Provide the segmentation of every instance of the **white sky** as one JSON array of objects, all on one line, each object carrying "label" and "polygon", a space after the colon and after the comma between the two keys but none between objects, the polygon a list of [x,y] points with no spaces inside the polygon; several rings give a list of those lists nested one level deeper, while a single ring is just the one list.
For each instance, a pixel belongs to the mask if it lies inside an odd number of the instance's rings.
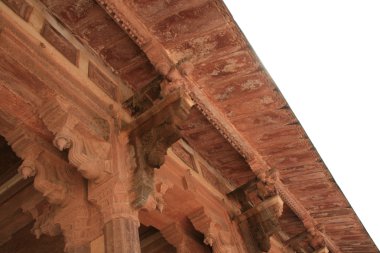
[{"label": "white sky", "polygon": [[380,147],[380,0],[321,0],[317,1],[295,0],[225,0],[232,14],[266,68],[273,78],[316,147],[327,166],[376,244],[380,247]]}]

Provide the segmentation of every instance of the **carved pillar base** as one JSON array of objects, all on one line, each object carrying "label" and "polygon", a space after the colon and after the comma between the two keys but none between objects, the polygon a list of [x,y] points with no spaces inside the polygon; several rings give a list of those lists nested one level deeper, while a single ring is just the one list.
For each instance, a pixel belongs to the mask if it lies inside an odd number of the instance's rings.
[{"label": "carved pillar base", "polygon": [[105,253],[141,253],[141,249],[140,244],[138,228],[139,228],[139,224],[136,220],[124,218],[117,218],[112,220],[105,224],[104,228],[105,244]]},{"label": "carved pillar base", "polygon": [[91,249],[89,243],[88,245],[84,245],[75,247],[71,247],[66,250],[67,253],[91,253]]}]

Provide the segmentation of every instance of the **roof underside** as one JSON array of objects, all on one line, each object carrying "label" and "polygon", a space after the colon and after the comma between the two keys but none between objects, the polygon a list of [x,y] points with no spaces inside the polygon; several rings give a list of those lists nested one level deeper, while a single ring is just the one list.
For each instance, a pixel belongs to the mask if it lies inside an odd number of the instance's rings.
[{"label": "roof underside", "polygon": [[[225,121],[230,122],[236,130],[258,153],[271,167],[279,170],[282,182],[318,223],[323,225],[326,233],[342,252],[363,253],[379,252],[335,182],[285,100],[255,54],[221,0],[177,0],[173,1],[153,0],[131,0],[124,2],[165,48],[175,63],[185,59],[195,65],[192,77],[215,107],[223,113]],[[53,15],[85,45],[104,61],[121,79],[135,91],[143,90],[160,77],[144,53],[96,2],[71,0],[41,0],[49,12]],[[240,185],[255,176],[244,159],[197,108],[192,110],[189,121],[182,128],[184,139],[227,179],[236,185]],[[303,224],[290,209],[286,208],[281,221],[282,228],[290,238],[303,231]],[[63,54],[70,59],[70,48],[46,26],[43,34],[47,40],[60,45]],[[22,66],[10,59],[4,57],[0,62],[0,72],[5,73],[9,72],[9,66],[21,73],[27,72]],[[22,16],[20,5],[21,0],[4,2]],[[37,78],[28,73],[28,84],[41,87],[45,85]],[[23,75],[18,75],[14,81],[25,82]],[[0,148],[6,147],[1,143]]]}]

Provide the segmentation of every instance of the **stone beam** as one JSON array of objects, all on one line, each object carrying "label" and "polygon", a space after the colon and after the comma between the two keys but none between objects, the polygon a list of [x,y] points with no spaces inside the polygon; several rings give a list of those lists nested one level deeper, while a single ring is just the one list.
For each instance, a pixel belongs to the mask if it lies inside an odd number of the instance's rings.
[{"label": "stone beam", "polygon": [[[16,62],[31,75],[36,75],[44,78],[40,79],[45,87],[43,93],[41,87],[38,93],[30,82],[21,86],[15,86],[8,82],[3,83],[14,90],[14,91],[27,96],[37,105],[43,104],[45,99],[55,95],[59,94],[75,103],[79,106],[92,114],[110,118],[115,117],[126,122],[130,122],[132,117],[123,109],[120,102],[121,97],[131,96],[131,92],[123,92],[121,87],[118,95],[113,99],[101,88],[91,81],[83,67],[75,65],[66,58],[48,41],[41,35],[37,25],[32,22],[44,21],[45,15],[38,7],[34,8],[29,19],[29,24],[14,13],[2,2],[0,2],[1,37],[0,50],[2,57]],[[92,54],[88,52],[85,48],[79,46],[80,42],[74,41],[75,46],[81,47],[76,49],[81,53],[83,60],[93,58]],[[97,63],[97,65],[104,73],[109,72],[102,67]],[[15,79],[4,78],[3,79],[15,82]],[[124,84],[117,82],[119,87]],[[53,20],[50,16],[46,20]],[[115,76],[111,80],[118,80]],[[93,62],[99,62],[98,59]]]}]

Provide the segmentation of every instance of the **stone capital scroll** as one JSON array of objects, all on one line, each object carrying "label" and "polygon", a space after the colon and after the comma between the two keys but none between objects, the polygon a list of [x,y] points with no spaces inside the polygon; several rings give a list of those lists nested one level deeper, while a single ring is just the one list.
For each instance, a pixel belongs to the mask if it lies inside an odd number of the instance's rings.
[{"label": "stone capital scroll", "polygon": [[100,234],[100,217],[97,211],[85,198],[86,191],[83,179],[79,174],[71,165],[66,162],[64,157],[53,147],[43,139],[28,130],[23,126],[18,126],[15,130],[8,133],[6,137],[16,154],[24,160],[18,170],[23,178],[34,177],[33,183],[36,190],[42,193],[43,197],[48,201],[49,205],[44,208],[42,214],[32,207],[25,208],[26,212],[30,210],[35,221],[33,231],[37,238],[44,234],[52,236],[63,233],[65,239],[66,251],[70,252],[70,249],[86,245]]},{"label": "stone capital scroll", "polygon": [[69,150],[69,160],[86,179],[96,183],[101,181],[112,173],[110,157],[111,145],[108,141],[110,132],[108,124],[105,120],[98,118],[92,118],[82,113],[73,105],[61,97],[56,97],[49,101],[39,110],[39,114],[44,123],[47,127],[55,136],[53,143],[60,151],[67,149]]}]

